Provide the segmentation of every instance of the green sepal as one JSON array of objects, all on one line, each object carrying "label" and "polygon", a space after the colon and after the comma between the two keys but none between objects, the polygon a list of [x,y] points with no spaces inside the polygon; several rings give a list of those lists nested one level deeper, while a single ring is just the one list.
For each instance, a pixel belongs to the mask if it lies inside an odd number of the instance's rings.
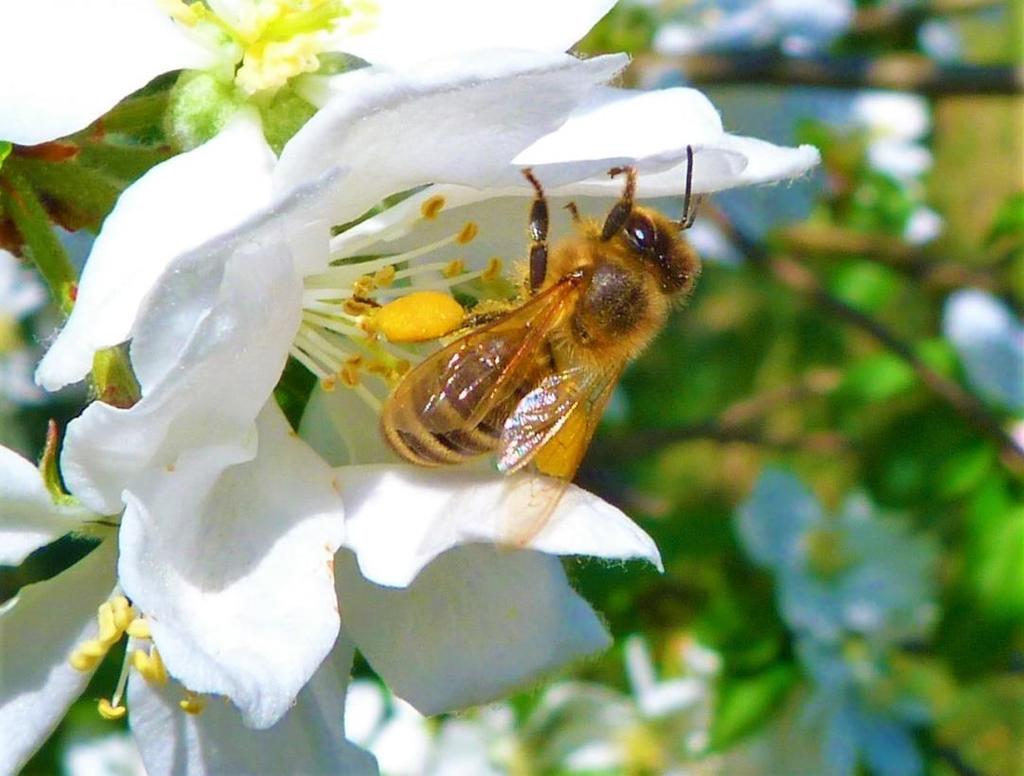
[{"label": "green sepal", "polygon": [[124,349],[119,346],[98,351],[94,356],[92,374],[97,400],[119,408],[128,408],[137,403],[141,396],[139,386]]},{"label": "green sepal", "polygon": [[58,462],[60,447],[58,427],[55,420],[49,419],[44,449],[38,467],[46,488],[56,504],[70,504],[75,503],[75,499],[65,491],[59,472]]},{"label": "green sepal", "polygon": [[184,71],[171,90],[165,118],[165,131],[168,138],[176,148],[187,151],[198,147],[218,134],[243,103],[243,99],[232,84],[204,71]]}]

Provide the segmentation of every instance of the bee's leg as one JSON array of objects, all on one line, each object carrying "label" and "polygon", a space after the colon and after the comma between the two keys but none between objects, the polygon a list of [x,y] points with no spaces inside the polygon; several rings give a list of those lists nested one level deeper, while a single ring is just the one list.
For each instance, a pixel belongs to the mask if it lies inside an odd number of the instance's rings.
[{"label": "bee's leg", "polygon": [[608,241],[623,228],[632,210],[637,178],[636,170],[632,167],[616,168],[609,169],[609,175],[614,178],[621,174],[626,173],[626,184],[622,195],[609,212],[605,220],[602,231],[602,240]]},{"label": "bee's leg", "polygon": [[537,292],[546,277],[548,252],[547,240],[549,225],[549,213],[547,203],[542,186],[529,169],[524,169],[523,174],[536,191],[530,213],[530,228],[531,243],[529,255],[529,285],[531,293]]}]

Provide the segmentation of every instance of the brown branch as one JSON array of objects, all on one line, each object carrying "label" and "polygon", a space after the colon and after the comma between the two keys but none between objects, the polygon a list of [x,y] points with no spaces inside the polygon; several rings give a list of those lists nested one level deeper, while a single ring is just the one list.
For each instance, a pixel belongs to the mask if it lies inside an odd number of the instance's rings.
[{"label": "brown branch", "polygon": [[708,207],[704,211],[750,260],[751,264],[784,286],[803,295],[840,319],[867,333],[909,365],[924,385],[946,402],[975,429],[996,441],[1003,451],[1005,463],[1014,471],[1024,471],[1024,447],[1009,434],[1000,422],[979,399],[933,369],[918,356],[911,345],[903,341],[880,322],[860,311],[828,292],[813,273],[789,257],[770,255],[758,244],[740,230],[718,208]]},{"label": "brown branch", "polygon": [[776,51],[756,51],[731,54],[709,54],[670,56],[652,54],[640,55],[633,62],[626,77],[630,82],[645,84],[660,81],[667,76],[680,76],[697,85],[759,85],[810,86],[853,89],[871,88],[910,91],[932,96],[964,94],[992,94],[1015,95],[1024,93],[1024,68],[1012,66],[992,66],[961,64],[940,64],[924,56],[915,54],[893,54],[871,59],[790,58]]},{"label": "brown branch", "polygon": [[912,3],[890,2],[872,6],[860,7],[855,13],[850,30],[854,34],[869,35],[883,33],[900,28],[915,27],[930,17],[973,13],[1003,5],[1003,0],[933,0],[929,3]]},{"label": "brown branch", "polygon": [[958,263],[935,261],[929,252],[893,236],[872,234],[834,226],[806,224],[799,224],[782,229],[777,235],[787,252],[795,256],[846,256],[863,258],[882,264],[907,275],[934,289],[945,291],[966,286],[973,286],[995,291],[1000,285],[990,272]]}]

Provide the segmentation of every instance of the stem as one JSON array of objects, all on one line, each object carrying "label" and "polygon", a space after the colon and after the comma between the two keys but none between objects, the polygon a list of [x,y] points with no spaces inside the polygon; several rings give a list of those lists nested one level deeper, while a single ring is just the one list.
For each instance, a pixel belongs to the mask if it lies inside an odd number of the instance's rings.
[{"label": "stem", "polygon": [[706,212],[748,258],[752,266],[765,273],[781,284],[807,297],[839,318],[869,334],[885,347],[905,361],[915,372],[924,385],[945,401],[974,428],[997,442],[1005,454],[1006,462],[1013,470],[1024,470],[1024,448],[1004,428],[1000,422],[981,401],[952,381],[935,371],[918,356],[911,345],[901,340],[883,324],[831,294],[809,270],[792,259],[782,256],[771,256],[753,240],[736,227],[721,211],[708,207]]},{"label": "stem", "polygon": [[626,76],[632,80],[645,83],[657,82],[668,76],[682,75],[695,85],[756,85],[809,86],[856,89],[874,88],[910,91],[932,96],[959,94],[1019,95],[1024,92],[1024,68],[1012,66],[958,65],[941,65],[924,56],[912,54],[893,54],[871,59],[848,58],[842,59],[811,58],[793,59],[776,52],[746,52],[730,55],[706,54],[677,56],[641,55],[635,59]]},{"label": "stem", "polygon": [[4,209],[11,218],[26,243],[30,257],[49,286],[63,313],[68,316],[72,308],[77,290],[77,275],[62,245],[52,230],[49,215],[33,189],[23,176],[8,165],[0,179],[0,192],[3,196]]}]

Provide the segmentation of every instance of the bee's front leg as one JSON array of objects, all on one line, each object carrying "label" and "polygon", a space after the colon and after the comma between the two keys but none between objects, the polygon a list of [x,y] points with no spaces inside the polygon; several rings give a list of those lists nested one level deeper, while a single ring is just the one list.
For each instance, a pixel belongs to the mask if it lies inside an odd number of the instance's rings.
[{"label": "bee's front leg", "polygon": [[530,213],[530,227],[531,245],[529,255],[529,276],[530,292],[535,293],[542,285],[546,276],[548,252],[547,240],[549,225],[549,211],[543,188],[530,169],[524,169],[523,174],[533,187],[536,192]]},{"label": "bee's front leg", "polygon": [[617,167],[609,170],[609,176],[613,178],[625,173],[626,177],[626,182],[623,193],[620,198],[608,213],[602,229],[602,240],[608,241],[617,234],[623,227],[632,211],[637,179],[636,170],[632,167],[621,168]]}]

